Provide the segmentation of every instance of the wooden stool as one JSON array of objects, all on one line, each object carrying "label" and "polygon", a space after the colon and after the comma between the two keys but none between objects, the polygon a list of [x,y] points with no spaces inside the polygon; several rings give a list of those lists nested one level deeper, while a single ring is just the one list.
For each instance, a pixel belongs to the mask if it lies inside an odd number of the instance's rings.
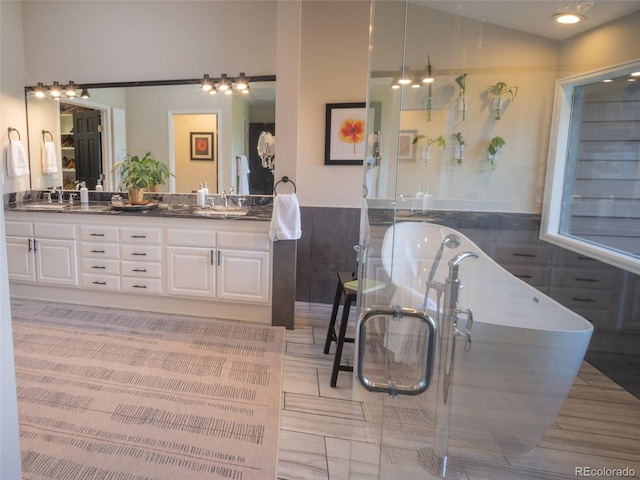
[{"label": "wooden stool", "polygon": [[[341,366],[341,357],[344,343],[354,343],[354,338],[349,337],[345,337],[351,303],[357,299],[357,291],[345,285],[354,280],[352,272],[337,272],[338,282],[330,322],[328,328],[324,351],[325,355],[329,353],[331,342],[336,341],[336,347],[330,385],[335,388],[339,371],[353,372],[353,366]],[[340,304],[343,294],[345,298],[341,320],[338,334],[336,335],[335,325]]]}]

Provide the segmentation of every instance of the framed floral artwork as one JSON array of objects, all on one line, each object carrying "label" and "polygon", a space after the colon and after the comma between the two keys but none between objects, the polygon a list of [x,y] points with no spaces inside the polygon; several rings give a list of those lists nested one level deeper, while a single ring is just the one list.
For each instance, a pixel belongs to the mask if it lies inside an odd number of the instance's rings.
[{"label": "framed floral artwork", "polygon": [[366,106],[365,102],[350,103],[326,104],[325,150],[325,165],[362,165],[365,154],[367,133],[366,128]]},{"label": "framed floral artwork", "polygon": [[190,132],[190,156],[191,160],[195,160],[214,161],[214,132]]}]

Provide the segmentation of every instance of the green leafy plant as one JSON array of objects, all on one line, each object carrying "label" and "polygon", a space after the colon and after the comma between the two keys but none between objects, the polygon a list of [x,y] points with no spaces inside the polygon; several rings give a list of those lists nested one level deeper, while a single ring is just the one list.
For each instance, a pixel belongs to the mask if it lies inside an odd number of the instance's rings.
[{"label": "green leafy plant", "polygon": [[518,86],[509,86],[504,82],[499,82],[495,84],[488,87],[487,90],[492,98],[495,102],[493,107],[495,111],[495,119],[498,120],[501,118],[502,112],[503,95],[507,94],[511,96],[511,101],[515,100],[518,90]]},{"label": "green leafy plant", "polygon": [[173,176],[166,164],[152,158],[151,152],[147,151],[141,159],[139,155],[132,155],[127,152],[127,158],[121,162],[116,163],[113,168],[113,171],[120,170],[120,174],[121,180],[118,189],[149,189],[156,185],[163,185],[168,177]]},{"label": "green leafy plant", "polygon": [[425,135],[420,134],[422,135],[418,135],[413,139],[412,144],[417,144],[420,140],[425,139],[426,139],[426,146],[428,147],[437,142],[437,146],[441,147],[442,148],[446,148],[446,142],[443,136],[441,135],[436,138],[430,138]]},{"label": "green leafy plant", "polygon": [[452,135],[457,144],[457,147],[455,153],[455,158],[458,165],[461,165],[463,160],[464,148],[466,145],[465,139],[464,141],[461,131],[456,133]]},{"label": "green leafy plant", "polygon": [[502,148],[506,145],[506,141],[502,137],[498,136],[494,136],[491,140],[487,150],[490,162],[490,167],[493,171],[496,167],[495,163],[497,159],[497,155]]}]

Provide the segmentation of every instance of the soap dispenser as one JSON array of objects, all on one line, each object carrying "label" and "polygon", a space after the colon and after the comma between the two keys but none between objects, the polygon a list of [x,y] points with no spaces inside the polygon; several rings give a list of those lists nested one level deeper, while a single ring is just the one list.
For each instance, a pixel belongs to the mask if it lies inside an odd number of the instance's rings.
[{"label": "soap dispenser", "polygon": [[433,196],[430,192],[430,189],[431,188],[427,187],[426,192],[423,197],[422,211],[425,212],[429,210],[432,210],[434,206],[434,200]]},{"label": "soap dispenser", "polygon": [[103,191],[102,178],[102,174],[97,181],[97,183],[95,189],[97,191]]},{"label": "soap dispenser", "polygon": [[80,194],[80,200],[81,204],[87,204],[89,203],[89,199],[88,190],[84,181],[81,183]]}]

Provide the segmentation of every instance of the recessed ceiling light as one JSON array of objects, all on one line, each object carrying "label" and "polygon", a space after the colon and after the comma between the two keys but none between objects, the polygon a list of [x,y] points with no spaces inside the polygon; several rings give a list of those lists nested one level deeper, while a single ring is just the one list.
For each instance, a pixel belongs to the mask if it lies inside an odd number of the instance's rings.
[{"label": "recessed ceiling light", "polygon": [[584,18],[580,15],[571,13],[567,13],[563,14],[557,14],[552,17],[555,22],[562,24],[574,24],[580,22]]}]

